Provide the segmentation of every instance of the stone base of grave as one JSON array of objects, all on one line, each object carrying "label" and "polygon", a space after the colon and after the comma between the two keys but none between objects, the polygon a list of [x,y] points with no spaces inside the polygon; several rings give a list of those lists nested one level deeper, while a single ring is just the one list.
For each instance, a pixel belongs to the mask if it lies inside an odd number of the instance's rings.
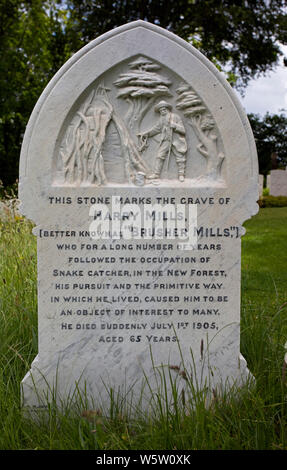
[{"label": "stone base of grave", "polygon": [[141,375],[135,381],[128,380],[129,385],[108,379],[108,374],[94,380],[87,378],[92,374],[92,370],[84,372],[80,377],[73,376],[73,372],[65,367],[59,367],[56,377],[51,375],[51,366],[41,366],[38,355],[34,360],[29,371],[22,380],[21,387],[22,407],[25,412],[39,412],[48,410],[52,406],[56,406],[59,411],[63,411],[68,407],[72,407],[76,410],[82,411],[86,408],[100,410],[104,415],[108,415],[113,405],[120,409],[124,413],[132,414],[138,411],[153,414],[157,405],[157,397],[161,395],[164,402],[167,396],[171,408],[174,401],[172,390],[175,386],[178,392],[179,404],[186,403],[192,405],[203,399],[207,407],[211,404],[216,397],[230,396],[236,397],[242,388],[255,385],[255,379],[248,369],[246,361],[240,353],[236,362],[225,368],[226,374],[216,368],[207,368],[204,372],[200,371],[200,363],[197,367],[198,377],[191,382],[191,375],[188,370],[174,366],[167,366],[152,368]]}]

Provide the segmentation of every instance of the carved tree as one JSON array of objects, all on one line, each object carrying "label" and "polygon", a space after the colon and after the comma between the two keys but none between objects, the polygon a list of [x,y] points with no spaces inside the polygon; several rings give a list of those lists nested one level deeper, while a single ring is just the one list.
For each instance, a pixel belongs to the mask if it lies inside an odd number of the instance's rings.
[{"label": "carved tree", "polygon": [[200,143],[197,146],[198,151],[207,159],[206,177],[213,180],[220,178],[222,163],[225,158],[223,152],[218,152],[217,143],[218,138],[215,132],[215,123],[212,117],[198,96],[189,85],[183,84],[176,90],[178,95],[176,108],[182,111],[182,112],[187,119],[188,124],[192,127]]},{"label": "carved tree", "polygon": [[73,183],[77,181],[83,181],[87,180],[88,174],[88,161],[90,153],[92,149],[91,141],[88,139],[89,127],[88,117],[86,115],[88,109],[94,97],[94,90],[85,102],[81,106],[69,127],[66,134],[65,139],[60,151],[60,156],[62,160],[64,173],[64,178],[66,182]]},{"label": "carved tree", "polygon": [[160,68],[159,65],[144,57],[140,57],[129,64],[129,71],[125,73],[120,74],[118,79],[114,83],[120,90],[117,96],[117,98],[125,99],[129,104],[129,108],[126,117],[126,121],[129,127],[135,134],[139,133],[141,123],[144,117],[153,104],[156,98],[162,96],[171,96],[169,89],[171,82],[170,80],[157,72]]},{"label": "carved tree", "polygon": [[62,160],[64,173],[65,182],[72,184],[77,183],[88,183],[100,186],[106,183],[106,178],[104,170],[104,163],[102,153],[102,149],[106,136],[106,131],[110,121],[113,121],[117,129],[121,145],[122,155],[124,159],[125,170],[128,181],[132,182],[134,177],[137,172],[149,173],[150,171],[141,157],[122,119],[115,111],[107,96],[108,89],[101,85],[96,90],[92,92],[76,113],[76,115],[68,129],[60,154]]}]

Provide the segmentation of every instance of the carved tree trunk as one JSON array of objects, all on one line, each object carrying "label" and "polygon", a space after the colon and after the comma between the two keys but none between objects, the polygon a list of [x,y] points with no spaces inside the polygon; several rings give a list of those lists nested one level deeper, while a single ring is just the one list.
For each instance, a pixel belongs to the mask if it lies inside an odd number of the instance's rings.
[{"label": "carved tree trunk", "polygon": [[65,144],[65,148],[61,153],[64,171],[65,180],[72,184],[76,182],[81,184],[85,183],[101,185],[106,183],[106,179],[104,169],[104,163],[102,155],[102,150],[106,137],[106,130],[111,120],[113,120],[119,136],[123,155],[126,175],[129,182],[133,182],[133,178],[137,172],[149,173],[150,171],[141,156],[124,122],[119,115],[116,114],[106,94],[97,94],[96,96],[92,95],[77,113],[77,120],[67,133]]},{"label": "carved tree trunk", "polygon": [[200,142],[197,146],[198,151],[206,158],[207,162],[206,174],[205,176],[213,180],[217,180],[220,176],[222,163],[224,159],[224,153],[218,152],[217,145],[217,136],[213,134],[209,134],[202,131],[198,125],[193,121],[189,121],[190,126],[192,127]]},{"label": "carved tree trunk", "polygon": [[142,172],[146,174],[150,172],[150,171],[145,163],[142,158],[126,127],[122,119],[113,111],[112,119],[116,127],[120,138],[122,149],[123,154],[125,161],[125,165],[126,175],[129,182],[132,182],[133,178],[137,171]]}]

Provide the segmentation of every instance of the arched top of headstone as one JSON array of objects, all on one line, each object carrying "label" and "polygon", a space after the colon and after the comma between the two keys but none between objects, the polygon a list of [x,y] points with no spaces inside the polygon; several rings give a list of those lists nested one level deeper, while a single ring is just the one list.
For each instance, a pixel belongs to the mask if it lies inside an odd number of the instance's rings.
[{"label": "arched top of headstone", "polygon": [[[45,223],[48,197],[52,194],[64,197],[68,192],[89,195],[101,194],[108,188],[132,188],[136,191],[152,191],[161,188],[178,188],[197,193],[219,194],[227,190],[234,203],[232,209],[240,223],[258,211],[258,167],[255,143],[247,117],[231,87],[214,65],[192,46],[175,35],[155,25],[142,21],[135,21],[114,29],[92,41],[71,57],[62,67],[47,86],[36,104],[27,127],[22,147],[20,163],[20,195],[22,212],[38,224]],[[159,146],[166,163],[166,168],[152,168]],[[164,142],[160,141],[160,134],[167,121],[170,134]],[[153,176],[157,176],[158,187],[152,186]],[[169,158],[172,152],[176,158]]]}]

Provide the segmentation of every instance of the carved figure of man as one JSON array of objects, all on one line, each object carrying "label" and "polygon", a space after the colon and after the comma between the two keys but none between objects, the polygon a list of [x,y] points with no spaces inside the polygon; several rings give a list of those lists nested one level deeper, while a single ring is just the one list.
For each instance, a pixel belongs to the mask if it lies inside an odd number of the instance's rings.
[{"label": "carved figure of man", "polygon": [[155,106],[154,110],[160,114],[160,117],[157,123],[149,130],[139,135],[142,141],[145,141],[148,137],[152,137],[160,133],[160,141],[154,168],[154,173],[147,178],[151,179],[155,179],[159,178],[166,160],[167,158],[169,161],[170,154],[173,153],[175,158],[178,169],[178,178],[180,181],[184,181],[185,175],[186,159],[187,145],[185,135],[185,129],[181,119],[177,114],[171,112],[172,105],[165,101],[161,101]]}]

